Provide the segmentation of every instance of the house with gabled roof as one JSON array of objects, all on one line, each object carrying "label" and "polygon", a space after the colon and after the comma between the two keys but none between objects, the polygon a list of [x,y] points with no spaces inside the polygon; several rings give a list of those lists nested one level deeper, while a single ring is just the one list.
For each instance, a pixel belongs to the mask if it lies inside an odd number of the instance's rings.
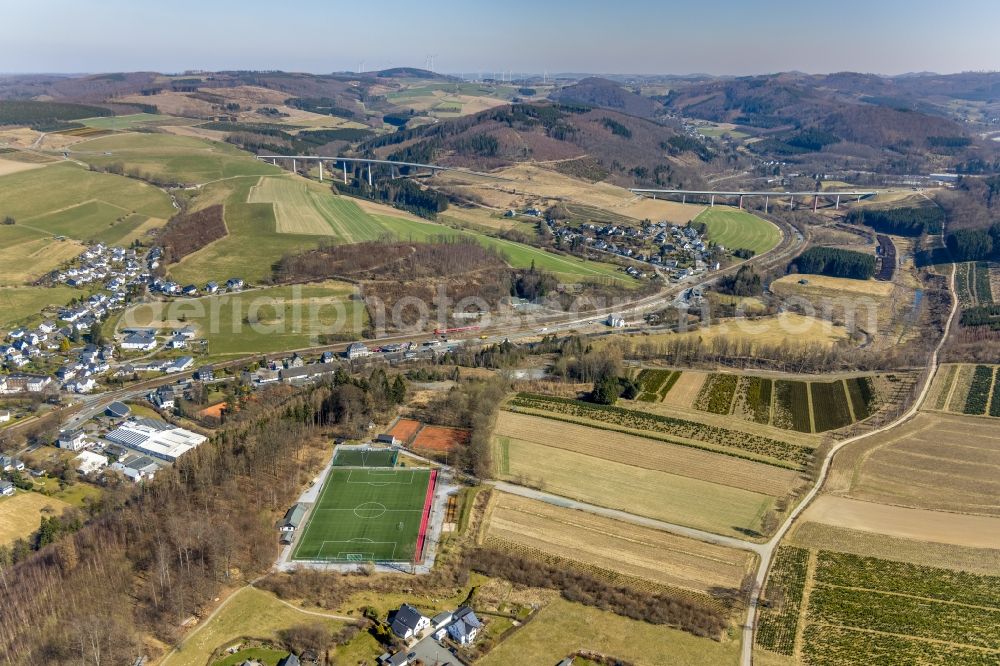
[{"label": "house with gabled roof", "polygon": [[464,606],[455,611],[454,620],[447,628],[448,635],[457,643],[464,646],[468,645],[475,641],[479,631],[483,626],[481,622],[470,607]]},{"label": "house with gabled roof", "polygon": [[422,614],[421,612],[410,604],[404,603],[396,612],[390,626],[393,633],[404,640],[408,640],[418,635],[430,627],[430,619]]}]

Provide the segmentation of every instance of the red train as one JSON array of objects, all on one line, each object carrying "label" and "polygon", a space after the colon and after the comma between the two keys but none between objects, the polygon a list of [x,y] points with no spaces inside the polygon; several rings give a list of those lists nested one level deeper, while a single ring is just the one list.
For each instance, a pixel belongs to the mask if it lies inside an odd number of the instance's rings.
[{"label": "red train", "polygon": [[478,331],[480,327],[478,326],[467,326],[469,327],[464,327],[441,329],[435,329],[434,333],[437,335],[445,335],[449,334],[467,332]]}]

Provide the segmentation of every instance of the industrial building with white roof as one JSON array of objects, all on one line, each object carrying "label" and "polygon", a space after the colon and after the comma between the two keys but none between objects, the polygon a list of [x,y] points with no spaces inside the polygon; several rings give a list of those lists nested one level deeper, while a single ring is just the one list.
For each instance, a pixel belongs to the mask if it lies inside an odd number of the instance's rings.
[{"label": "industrial building with white roof", "polygon": [[207,441],[207,437],[154,419],[142,418],[134,418],[127,421],[106,436],[107,440],[172,463],[180,456]]}]

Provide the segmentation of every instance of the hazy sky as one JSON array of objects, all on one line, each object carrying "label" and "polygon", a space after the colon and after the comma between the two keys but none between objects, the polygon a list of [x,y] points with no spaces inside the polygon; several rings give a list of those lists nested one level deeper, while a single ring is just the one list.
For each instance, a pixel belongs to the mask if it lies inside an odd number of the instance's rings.
[{"label": "hazy sky", "polygon": [[812,72],[853,71],[891,73],[925,71],[1000,70],[1000,0],[843,0],[839,2],[639,0],[353,0],[266,0],[0,0],[0,72],[96,72],[150,70],[174,72],[190,69],[275,69],[316,72],[355,70],[363,60],[367,69],[425,65],[427,56],[435,55],[435,70],[448,73],[510,71],[523,72],[668,73],[746,74],[793,70]]}]

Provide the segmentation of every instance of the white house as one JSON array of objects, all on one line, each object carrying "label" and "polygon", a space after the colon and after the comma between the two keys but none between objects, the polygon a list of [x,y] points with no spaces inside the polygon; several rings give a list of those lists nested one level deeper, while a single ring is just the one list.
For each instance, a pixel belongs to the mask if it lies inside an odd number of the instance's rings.
[{"label": "white house", "polygon": [[476,616],[472,609],[468,607],[461,607],[455,613],[455,619],[447,628],[448,635],[457,643],[464,646],[469,645],[474,642],[478,634],[479,629],[483,626],[480,620]]},{"label": "white house", "polygon": [[0,410],[0,423],[5,423],[11,421],[12,417],[10,410]]},{"label": "white house", "polygon": [[613,328],[623,328],[626,326],[626,322],[624,318],[619,314],[612,314],[608,317],[607,324]]},{"label": "white house", "polygon": [[424,616],[421,612],[411,605],[404,603],[395,614],[391,626],[392,631],[399,637],[406,641],[417,636],[430,627],[430,618]]},{"label": "white house", "polygon": [[11,496],[15,494],[15,487],[13,483],[9,481],[0,481],[0,496]]},{"label": "white house", "polygon": [[156,347],[156,340],[152,335],[138,334],[133,334],[126,337],[121,344],[122,349],[137,351],[153,351]]},{"label": "white house", "polygon": [[167,366],[166,371],[169,374],[182,372],[192,367],[194,360],[191,356],[184,356],[177,359]]},{"label": "white house", "polygon": [[28,392],[42,392],[52,381],[50,377],[46,376],[33,376],[28,378],[25,384],[25,387]]},{"label": "white house", "polygon": [[76,430],[72,431],[65,431],[60,434],[57,441],[58,448],[76,451],[83,449],[87,445],[85,434],[81,431]]},{"label": "white house", "polygon": [[358,342],[350,344],[346,351],[346,358],[351,359],[365,357],[369,356],[371,352],[365,344]]}]

